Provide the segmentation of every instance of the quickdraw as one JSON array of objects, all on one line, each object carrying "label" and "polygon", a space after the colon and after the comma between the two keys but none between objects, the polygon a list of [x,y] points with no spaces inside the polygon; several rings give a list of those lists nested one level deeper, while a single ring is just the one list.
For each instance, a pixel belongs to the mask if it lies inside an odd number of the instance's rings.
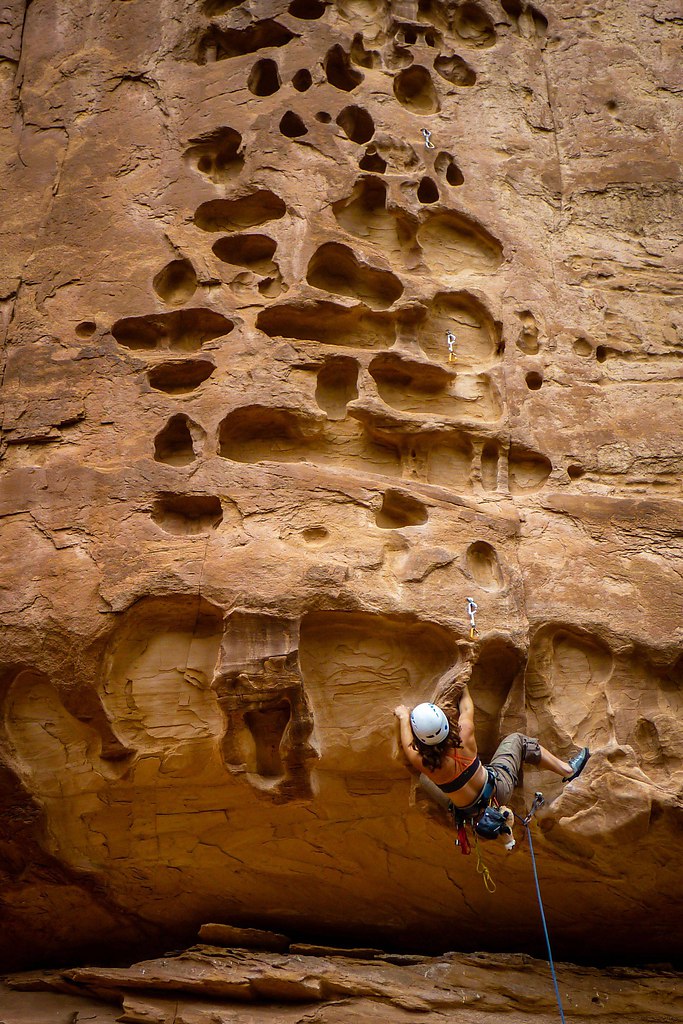
[{"label": "quickdraw", "polygon": [[470,626],[470,639],[473,640],[479,636],[479,633],[476,627],[475,620],[475,615],[478,610],[478,606],[472,597],[466,598],[467,610]]},{"label": "quickdraw", "polygon": [[429,149],[433,149],[435,148],[434,144],[430,141],[431,137],[431,131],[425,128],[421,128],[421,132],[425,140],[425,148]]}]

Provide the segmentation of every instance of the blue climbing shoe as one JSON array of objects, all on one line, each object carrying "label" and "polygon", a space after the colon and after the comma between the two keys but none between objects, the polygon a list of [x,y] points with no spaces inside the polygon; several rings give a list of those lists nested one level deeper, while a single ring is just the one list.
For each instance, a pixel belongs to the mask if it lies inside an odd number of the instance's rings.
[{"label": "blue climbing shoe", "polygon": [[588,747],[583,747],[572,759],[571,757],[568,761],[573,773],[563,779],[564,782],[569,782],[577,778],[581,773],[585,767],[590,757],[590,752]]}]

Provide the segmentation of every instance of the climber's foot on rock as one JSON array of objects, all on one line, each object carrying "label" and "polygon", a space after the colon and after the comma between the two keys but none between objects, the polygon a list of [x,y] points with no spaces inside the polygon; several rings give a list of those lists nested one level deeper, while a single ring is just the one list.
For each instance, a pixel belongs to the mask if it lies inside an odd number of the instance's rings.
[{"label": "climber's foot on rock", "polygon": [[573,757],[567,761],[572,771],[569,775],[563,778],[563,782],[569,782],[577,778],[581,773],[585,767],[590,757],[590,752],[588,747],[584,747]]}]

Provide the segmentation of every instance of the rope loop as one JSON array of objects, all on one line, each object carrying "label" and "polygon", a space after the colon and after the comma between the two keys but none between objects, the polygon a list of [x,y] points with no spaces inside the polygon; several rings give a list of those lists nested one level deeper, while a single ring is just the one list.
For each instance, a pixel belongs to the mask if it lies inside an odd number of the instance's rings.
[{"label": "rope loop", "polygon": [[495,893],[497,887],[492,877],[490,872],[483,859],[480,848],[479,840],[475,830],[473,830],[475,849],[477,857],[477,862],[476,867],[477,873],[481,875],[485,887],[489,893]]}]

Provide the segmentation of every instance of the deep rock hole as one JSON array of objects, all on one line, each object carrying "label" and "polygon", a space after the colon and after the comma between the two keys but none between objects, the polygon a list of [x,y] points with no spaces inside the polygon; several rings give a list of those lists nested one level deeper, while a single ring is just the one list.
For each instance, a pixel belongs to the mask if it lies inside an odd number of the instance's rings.
[{"label": "deep rock hole", "polygon": [[329,419],[337,420],[345,418],[348,403],[358,397],[358,381],[359,365],[355,360],[345,357],[335,357],[325,362],[318,372],[315,395],[317,404],[325,411]]},{"label": "deep rock hole", "polygon": [[280,120],[279,126],[279,130],[282,135],[289,138],[297,138],[305,135],[309,132],[305,124],[300,116],[291,111],[287,111]]},{"label": "deep rock hole", "polygon": [[327,81],[337,89],[349,92],[354,90],[363,80],[363,74],[352,67],[349,56],[338,43],[330,49],[326,55],[324,62],[324,67]]},{"label": "deep rock hole", "polygon": [[417,114],[426,115],[433,114],[439,111],[440,107],[437,93],[430,75],[427,69],[419,65],[415,65],[401,71],[394,79],[393,88],[397,100],[407,109]]},{"label": "deep rock hole", "polygon": [[238,176],[245,162],[239,152],[242,142],[242,135],[231,127],[222,127],[192,140],[194,144],[184,152],[184,159],[188,161],[200,172],[216,184],[224,184]]},{"label": "deep rock hole", "polygon": [[213,24],[200,40],[198,55],[198,64],[204,64],[249,54],[264,48],[285,46],[295,35],[284,26],[271,19],[265,19],[242,29],[221,29]]},{"label": "deep rock hole", "polygon": [[131,349],[151,350],[158,349],[171,349],[181,351],[193,351],[199,349],[204,343],[229,334],[234,329],[234,323],[223,315],[207,308],[192,308],[173,312],[124,318],[116,322],[111,329],[111,333],[118,343]]},{"label": "deep rock hole", "polygon": [[245,267],[259,274],[268,274],[278,269],[272,259],[277,247],[276,242],[268,236],[260,234],[238,235],[228,236],[220,239],[213,245],[212,250],[219,260],[225,263]]},{"label": "deep rock hole", "polygon": [[269,190],[259,190],[247,196],[234,199],[215,199],[204,203],[195,211],[194,222],[199,229],[209,232],[242,229],[260,225],[271,220],[282,218],[287,210],[282,199]]},{"label": "deep rock hole", "polygon": [[391,305],[399,298],[403,291],[403,286],[397,277],[389,271],[378,270],[360,263],[351,249],[338,243],[324,243],[310,260],[306,274],[309,284],[327,291],[360,299],[373,308],[382,309]]},{"label": "deep rock hole", "polygon": [[312,77],[310,71],[306,69],[299,69],[294,75],[292,79],[292,84],[295,89],[300,92],[306,92],[312,85]]},{"label": "deep rock hole", "polygon": [[448,184],[455,187],[464,184],[464,177],[461,171],[450,154],[445,152],[440,152],[435,159],[434,166],[437,173],[445,177]]},{"label": "deep rock hole", "polygon": [[325,11],[325,4],[319,0],[292,0],[288,7],[288,11],[293,17],[303,20],[316,20],[322,17]]},{"label": "deep rock hole", "polygon": [[205,534],[219,526],[223,518],[221,502],[218,497],[209,495],[190,495],[165,492],[159,495],[153,505],[151,517],[166,532],[178,535],[190,535]]},{"label": "deep rock hole", "polygon": [[382,505],[376,516],[376,525],[383,529],[400,529],[406,527],[424,525],[428,519],[427,509],[423,502],[402,491],[390,489],[384,493]]},{"label": "deep rock hole", "polygon": [[186,259],[176,259],[167,264],[163,269],[156,274],[153,280],[153,288],[157,295],[168,304],[178,305],[183,304],[191,299],[198,286],[197,276],[191,263]]},{"label": "deep rock hole", "polygon": [[366,150],[364,155],[359,162],[359,168],[366,171],[382,174],[384,174],[387,168],[387,163],[376,150],[375,147],[369,146]]},{"label": "deep rock hole", "polygon": [[370,141],[375,131],[373,119],[366,110],[358,106],[348,106],[343,109],[336,119],[336,123],[340,126],[350,140],[359,144],[363,144]]},{"label": "deep rock hole", "polygon": [[155,438],[154,449],[154,457],[156,461],[179,467],[192,463],[196,458],[193,435],[191,428],[198,429],[185,414],[175,414]]},{"label": "deep rock hole", "polygon": [[252,68],[247,80],[248,89],[256,96],[265,97],[273,94],[279,90],[281,82],[277,65],[275,61],[266,57],[256,62]]},{"label": "deep rock hole", "polygon": [[158,364],[147,372],[150,385],[157,390],[170,394],[181,394],[193,391],[212,375],[216,366],[208,360],[200,360],[187,359]]},{"label": "deep rock hole", "polygon": [[430,204],[439,201],[439,191],[435,182],[430,177],[424,177],[421,180],[417,190],[417,197],[420,202],[424,204]]}]

